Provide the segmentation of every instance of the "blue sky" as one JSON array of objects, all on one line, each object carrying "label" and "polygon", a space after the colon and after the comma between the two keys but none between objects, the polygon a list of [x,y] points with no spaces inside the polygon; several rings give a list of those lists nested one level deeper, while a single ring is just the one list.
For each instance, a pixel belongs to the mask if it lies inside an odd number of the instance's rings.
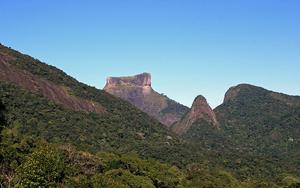
[{"label": "blue sky", "polygon": [[221,103],[226,90],[231,86],[241,83],[248,83],[264,87],[268,89],[300,96],[300,1],[296,0],[100,0],[96,1],[88,0],[0,0],[0,42],[6,45],[28,54],[63,70],[80,81],[99,88],[103,88],[106,76],[118,76],[131,75],[143,72],[151,72],[153,89],[167,95],[171,98],[189,106],[197,95],[201,94],[205,96],[210,104],[214,107]]}]

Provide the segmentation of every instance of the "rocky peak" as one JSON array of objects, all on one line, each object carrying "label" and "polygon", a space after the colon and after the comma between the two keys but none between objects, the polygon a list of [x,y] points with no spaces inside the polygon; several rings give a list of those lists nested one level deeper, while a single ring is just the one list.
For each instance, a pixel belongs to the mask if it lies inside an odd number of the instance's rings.
[{"label": "rocky peak", "polygon": [[218,125],[218,123],[215,115],[212,109],[209,105],[205,97],[201,95],[200,95],[196,97],[192,105],[191,111],[190,114],[190,118],[195,119],[193,120],[198,120],[202,118],[211,123],[212,125],[217,127]]},{"label": "rocky peak", "polygon": [[219,124],[217,120],[216,116],[212,109],[207,102],[206,98],[201,95],[200,95],[195,98],[195,99],[192,105],[191,109],[185,116],[182,120],[178,122],[173,126],[173,130],[178,134],[182,134],[186,132],[192,127],[194,123],[198,122],[201,120],[203,120],[207,122],[213,126],[213,127],[218,128]]},{"label": "rocky peak", "polygon": [[201,109],[209,107],[210,108],[205,97],[201,95],[200,95],[196,97],[193,102],[192,106],[192,110],[196,110],[197,111]]},{"label": "rocky peak", "polygon": [[143,73],[137,75],[125,77],[108,77],[107,79],[105,88],[113,87],[128,86],[147,87],[151,87],[151,75],[148,73]]},{"label": "rocky peak", "polygon": [[153,90],[151,86],[151,75],[148,73],[143,73],[138,75],[123,77],[108,77],[107,82],[104,88],[105,91],[115,96],[123,99],[129,102],[148,114],[158,120],[163,124],[167,126],[171,125],[175,122],[179,121],[182,117],[189,109],[186,107]]}]

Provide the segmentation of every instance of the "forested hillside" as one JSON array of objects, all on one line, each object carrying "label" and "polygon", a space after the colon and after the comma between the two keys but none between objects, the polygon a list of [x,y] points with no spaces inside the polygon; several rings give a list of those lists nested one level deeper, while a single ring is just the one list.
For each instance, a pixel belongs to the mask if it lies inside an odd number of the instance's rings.
[{"label": "forested hillside", "polygon": [[[2,46],[0,51],[1,59],[0,64],[13,67],[11,74],[28,75],[32,78],[48,85],[52,84],[67,91],[67,94],[63,93],[65,99],[58,102],[54,99],[61,98],[60,90],[46,90],[56,97],[48,97],[48,93],[43,93],[43,85],[33,83],[23,84],[23,80],[4,80],[5,78],[2,73],[3,80],[0,84],[1,93],[0,93],[3,104],[6,108],[6,118],[10,128],[16,127],[20,130],[22,134],[41,137],[48,141],[60,143],[70,142],[74,144],[78,147],[90,151],[117,151],[126,152],[134,150],[144,156],[159,158],[164,161],[175,162],[181,165],[197,155],[191,156],[189,151],[186,146],[176,135],[171,133],[162,125],[157,121],[128,103],[109,94],[104,91],[88,86],[77,81],[60,70],[38,61],[32,58]],[[67,108],[69,103],[63,103],[69,98],[75,96],[78,101],[84,99],[100,106],[104,109],[104,112],[89,112],[84,109],[78,108]],[[178,160],[175,155],[166,155],[171,152],[177,153],[187,156],[182,160]],[[27,89],[27,85],[34,84],[32,91]]]},{"label": "forested hillside", "polygon": [[[300,115],[299,111],[300,103],[300,97],[296,96],[290,96],[283,94],[274,92],[258,87],[246,84],[242,84],[235,87],[230,88],[226,94],[223,104],[214,109],[219,124],[219,128],[215,128],[212,124],[202,119],[193,123],[193,125],[183,136],[185,139],[197,144],[201,147],[217,153],[221,156],[222,160],[221,166],[228,170],[232,169],[236,177],[243,179],[253,175],[259,178],[273,180],[277,178],[282,174],[292,174],[296,176],[300,175],[299,167],[300,153]],[[217,164],[221,160],[216,160]]]},{"label": "forested hillside", "polygon": [[[79,82],[62,71],[16,51],[1,45],[0,50],[0,125],[1,132],[0,155],[0,184],[5,187],[156,187],[160,188],[191,187],[195,188],[248,187],[299,187],[299,134],[298,130],[299,114],[298,98],[283,97],[276,95],[271,97],[263,92],[256,95],[251,94],[227,101],[215,110],[219,123],[220,130],[212,130],[209,125],[201,126],[194,126],[182,137],[173,133],[157,121],[128,103],[105,92]],[[281,122],[280,127],[276,122]]]}]

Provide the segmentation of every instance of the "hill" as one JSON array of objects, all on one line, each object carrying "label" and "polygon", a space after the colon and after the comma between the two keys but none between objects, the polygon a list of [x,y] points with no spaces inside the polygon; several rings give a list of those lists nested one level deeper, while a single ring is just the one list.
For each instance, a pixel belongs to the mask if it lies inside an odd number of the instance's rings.
[{"label": "hill", "polygon": [[224,103],[215,109],[216,116],[221,125],[221,128],[228,140],[230,140],[230,146],[237,155],[241,155],[239,157],[255,155],[259,158],[265,158],[269,160],[269,163],[273,163],[273,173],[278,174],[283,169],[287,170],[295,174],[299,174],[300,145],[300,141],[299,137],[300,133],[300,97],[296,96],[291,96],[267,90],[263,88],[254,86],[247,84],[241,84],[228,90],[225,96]]},{"label": "hill", "polygon": [[205,99],[201,96],[196,98],[191,109],[184,118],[172,127],[175,132],[181,135],[184,139],[196,144],[200,148],[205,148],[205,151],[215,152],[219,159],[209,159],[212,161],[230,171],[234,172],[237,177],[244,179],[253,175],[265,179],[273,179],[281,174],[287,173],[299,176],[299,172],[300,146],[299,142],[300,124],[300,115],[299,111],[300,97],[287,95],[267,90],[263,88],[247,84],[242,84],[231,88],[225,93],[224,103],[212,111]]}]

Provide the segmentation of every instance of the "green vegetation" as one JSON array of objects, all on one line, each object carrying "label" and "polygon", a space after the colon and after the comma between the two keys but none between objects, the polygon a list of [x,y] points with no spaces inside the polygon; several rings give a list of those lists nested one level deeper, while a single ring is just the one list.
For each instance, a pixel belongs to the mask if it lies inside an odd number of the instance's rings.
[{"label": "green vegetation", "polygon": [[[269,173],[271,179],[273,174],[279,174],[286,172],[299,175],[300,139],[299,141],[300,130],[299,126],[300,118],[300,98],[271,92],[261,88],[248,85],[241,85],[239,88],[239,93],[234,99],[230,100],[217,108],[216,111],[219,120],[223,127],[224,134],[231,136],[229,145],[233,148],[233,152],[239,155],[241,159],[248,158],[245,156],[257,156],[252,161],[256,163],[262,163]],[[241,164],[243,165],[243,159]]]},{"label": "green vegetation", "polygon": [[[1,172],[0,181],[2,185],[9,187],[108,187],[153,187],[164,188],[187,187],[191,187],[197,183],[195,177],[187,177],[185,172],[172,165],[161,163],[155,160],[143,160],[136,153],[121,154],[117,154],[102,152],[95,154],[76,150],[76,148],[69,144],[50,144],[43,140],[39,139],[35,141],[29,137],[21,135],[16,129],[7,129],[2,132],[3,140],[0,145],[1,153]],[[207,185],[214,179],[207,180],[213,177],[208,175],[208,177],[201,178],[205,180],[201,185]],[[189,173],[193,174],[192,169]],[[235,182],[238,180],[231,180]]]},{"label": "green vegetation", "polygon": [[247,181],[240,182],[229,173],[223,170],[217,169],[209,169],[205,166],[198,164],[189,165],[186,170],[181,170],[174,166],[161,163],[155,160],[143,160],[136,153],[121,154],[117,154],[105,152],[100,152],[96,154],[92,154],[87,152],[79,151],[73,146],[69,144],[50,144],[43,140],[38,140],[34,141],[30,138],[22,136],[15,130],[7,130],[1,133],[4,139],[0,146],[1,151],[0,184],[6,187],[97,187],[112,188],[110,187],[139,188],[205,188],[209,187],[216,188],[258,188],[263,187],[270,188],[274,187],[291,188],[299,186],[299,177],[287,176],[283,176],[279,186],[269,182],[261,181],[254,179],[247,179]]},{"label": "green vegetation", "polygon": [[299,126],[300,118],[299,104],[300,98],[288,96],[271,92],[261,88],[248,85],[242,85],[237,88],[239,92],[235,97],[215,109],[215,112],[221,125],[219,130],[215,129],[208,123],[204,121],[196,122],[188,132],[182,136],[186,139],[197,144],[201,147],[215,153],[218,159],[209,159],[218,166],[222,166],[227,170],[231,171],[236,178],[244,180],[250,178],[248,177],[262,179],[279,183],[281,178],[282,174],[292,174],[298,176],[300,175],[299,167],[300,149],[300,142],[299,138],[300,132]]},{"label": "green vegetation", "polygon": [[[0,133],[4,127],[5,123],[4,112],[5,108],[1,101],[0,102]],[[1,135],[0,137],[0,142],[1,140]]]},{"label": "green vegetation", "polygon": [[100,152],[94,155],[90,153],[76,150],[72,145],[50,144],[43,140],[34,141],[27,137],[22,136],[19,132],[15,130],[8,129],[2,132],[4,139],[0,146],[1,152],[1,177],[0,175],[1,184],[8,187],[12,186],[21,187],[115,187],[179,187],[184,177],[178,168],[152,160],[142,160],[135,153],[124,155]]},{"label": "green vegetation", "polygon": [[[164,127],[141,112],[137,110],[139,112],[132,114],[131,108],[123,112],[124,116],[117,114],[111,114],[99,115],[94,113],[76,112],[66,109],[49,101],[41,96],[28,92],[10,84],[0,82],[0,96],[6,108],[6,119],[8,124],[8,128],[18,130],[21,134],[30,136],[36,138],[42,138],[51,143],[70,143],[74,145],[79,149],[95,153],[100,151],[117,152],[126,153],[132,151],[138,152],[141,156],[149,158],[154,158],[182,166],[196,160],[198,154],[191,155],[192,151],[189,148],[188,144],[183,142],[174,135],[168,132]],[[144,138],[139,137],[139,133],[144,133]],[[172,136],[172,140],[168,140],[168,135]],[[174,153],[174,155],[169,155],[169,153]]]},{"label": "green vegetation", "polygon": [[184,115],[189,111],[189,108],[185,106],[180,104],[177,102],[173,100],[169,99],[170,100],[167,100],[168,105],[167,108],[164,109],[160,112],[163,114],[173,113],[177,113],[183,116]]},{"label": "green vegetation", "polygon": [[[0,56],[8,57],[8,63],[51,82],[65,87],[70,94],[101,104],[109,113],[100,114],[81,112],[69,110],[46,99],[38,93],[33,93],[9,83],[0,81],[0,128],[1,132],[0,147],[0,183],[6,187],[148,187],[167,188],[176,187],[189,188],[258,187],[274,187],[288,188],[299,187],[300,182],[299,149],[299,133],[300,111],[299,98],[271,94],[259,88],[248,88],[242,89],[236,98],[225,103],[215,110],[221,125],[220,130],[212,129],[210,125],[205,122],[198,122],[181,138],[171,133],[155,120],[145,114],[128,103],[114,97],[105,92],[78,82],[60,70],[32,58],[0,45]],[[171,106],[167,111],[177,110]]]}]

